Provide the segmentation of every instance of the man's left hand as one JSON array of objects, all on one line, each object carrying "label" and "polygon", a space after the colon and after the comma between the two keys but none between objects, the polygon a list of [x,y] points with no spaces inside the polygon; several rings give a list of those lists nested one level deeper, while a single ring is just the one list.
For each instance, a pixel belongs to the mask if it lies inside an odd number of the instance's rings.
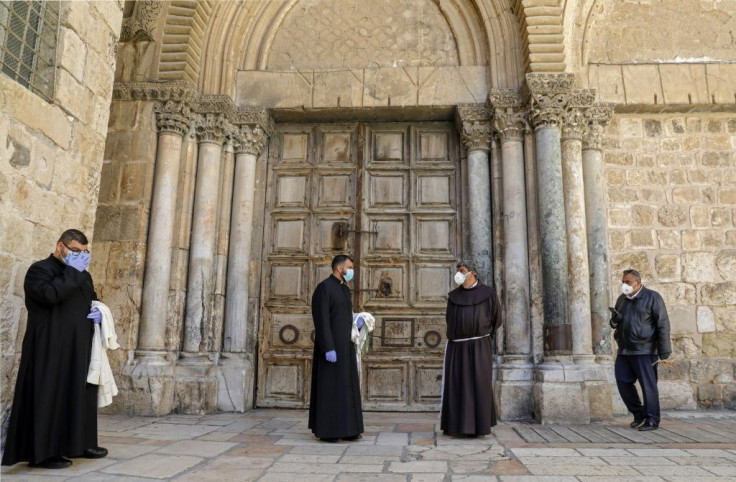
[{"label": "man's left hand", "polygon": [[669,353],[660,353],[659,355],[659,359],[661,360],[665,360],[669,358],[671,354]]},{"label": "man's left hand", "polygon": [[102,320],[102,314],[99,310],[99,309],[95,307],[96,308],[92,308],[91,312],[88,314],[87,318],[92,320],[95,324],[100,324]]}]

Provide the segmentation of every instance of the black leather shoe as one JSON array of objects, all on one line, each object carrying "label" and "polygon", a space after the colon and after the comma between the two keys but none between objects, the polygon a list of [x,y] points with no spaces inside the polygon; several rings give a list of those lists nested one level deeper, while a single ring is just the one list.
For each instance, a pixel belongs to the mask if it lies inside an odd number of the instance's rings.
[{"label": "black leather shoe", "polygon": [[32,468],[57,469],[61,469],[66,468],[72,465],[72,461],[60,456],[55,456],[47,459],[39,463],[29,463],[28,466]]},{"label": "black leather shoe", "polygon": [[86,458],[93,459],[103,458],[108,455],[108,449],[101,447],[86,449],[82,456],[82,457]]},{"label": "black leather shoe", "polygon": [[337,438],[320,438],[319,440],[323,441],[324,442],[331,443],[335,443],[339,441],[339,439]]},{"label": "black leather shoe", "polygon": [[658,429],[658,425],[654,425],[649,423],[650,422],[646,422],[637,429],[640,431],[652,431]]},{"label": "black leather shoe", "polygon": [[362,437],[362,435],[360,434],[357,435],[352,437],[345,438],[342,440],[349,441],[356,441],[361,439]]},{"label": "black leather shoe", "polygon": [[646,420],[646,418],[641,416],[635,416],[634,421],[630,423],[630,427],[633,429],[634,428],[640,427]]}]

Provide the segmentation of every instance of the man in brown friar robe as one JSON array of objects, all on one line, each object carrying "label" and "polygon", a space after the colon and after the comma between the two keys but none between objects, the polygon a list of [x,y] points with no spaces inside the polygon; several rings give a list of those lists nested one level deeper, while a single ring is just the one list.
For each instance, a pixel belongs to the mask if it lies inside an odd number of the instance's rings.
[{"label": "man in brown friar robe", "polygon": [[352,303],[350,291],[347,285],[353,278],[353,266],[352,259],[345,255],[336,255],[332,262],[333,273],[316,287],[312,299],[312,313],[315,330],[315,338],[312,371],[309,419],[308,426],[319,439],[326,442],[336,442],[341,439],[350,441],[359,439],[364,429],[360,393],[359,377],[355,347],[351,340],[353,321]]},{"label": "man in brown friar robe", "polygon": [[480,282],[472,262],[462,261],[457,266],[455,281],[460,286],[449,293],[446,316],[448,341],[445,354],[441,420],[441,428],[445,435],[458,436],[483,436],[491,433],[491,427],[497,424],[492,389],[492,347],[491,336],[502,323],[498,297],[492,288]]}]

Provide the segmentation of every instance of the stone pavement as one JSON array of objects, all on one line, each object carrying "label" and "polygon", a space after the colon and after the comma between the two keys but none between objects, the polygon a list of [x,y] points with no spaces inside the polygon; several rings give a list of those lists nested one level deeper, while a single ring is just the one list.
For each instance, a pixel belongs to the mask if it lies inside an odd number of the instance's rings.
[{"label": "stone pavement", "polygon": [[681,481],[736,480],[736,412],[671,412],[664,415],[660,430],[646,433],[628,429],[629,417],[577,426],[547,426],[519,423],[502,423],[493,429],[493,435],[478,439],[447,437],[438,432],[439,425],[436,413],[365,413],[366,431],[361,441],[330,444],[317,441],[307,429],[306,411],[267,409],[244,413],[221,413],[201,416],[173,415],[158,418],[117,415],[100,415],[100,443],[111,451],[107,458],[95,460],[75,459],[72,468],[58,471],[31,469],[24,463],[2,469],[2,481],[54,481],[67,480],[90,481],[134,481],[170,479],[184,481],[378,481],[599,481]]}]

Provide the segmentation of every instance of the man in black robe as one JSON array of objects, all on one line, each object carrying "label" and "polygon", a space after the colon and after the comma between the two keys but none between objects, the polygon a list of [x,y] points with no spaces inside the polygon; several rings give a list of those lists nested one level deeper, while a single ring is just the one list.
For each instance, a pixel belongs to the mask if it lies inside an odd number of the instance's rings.
[{"label": "man in black robe", "polygon": [[501,324],[501,309],[496,293],[491,287],[479,282],[474,266],[471,262],[464,261],[457,264],[457,271],[454,281],[460,286],[449,293],[446,316],[447,328],[447,345],[445,354],[441,420],[441,428],[445,435],[458,436],[481,436],[490,434],[492,426],[496,425],[496,416],[492,388],[492,335]]},{"label": "man in black robe", "polygon": [[90,260],[87,237],[79,230],[67,230],[61,236],[52,255],[31,265],[24,280],[25,301],[28,317],[2,465],[13,465],[22,461],[29,461],[29,466],[56,469],[68,467],[73,463],[65,457],[101,458],[107,455],[107,450],[97,445],[97,386],[86,382],[90,361],[94,324],[102,319],[98,310],[91,311],[91,301],[97,299],[90,274],[86,271]]},{"label": "man in black robe", "polygon": [[337,255],[332,262],[332,274],[318,285],[312,297],[312,313],[315,331],[314,355],[313,355],[309,420],[308,426],[317,438],[327,442],[335,442],[339,440],[358,440],[364,430],[358,372],[355,347],[351,340],[351,333],[353,322],[351,294],[346,283],[353,279],[353,260],[347,255]]}]

